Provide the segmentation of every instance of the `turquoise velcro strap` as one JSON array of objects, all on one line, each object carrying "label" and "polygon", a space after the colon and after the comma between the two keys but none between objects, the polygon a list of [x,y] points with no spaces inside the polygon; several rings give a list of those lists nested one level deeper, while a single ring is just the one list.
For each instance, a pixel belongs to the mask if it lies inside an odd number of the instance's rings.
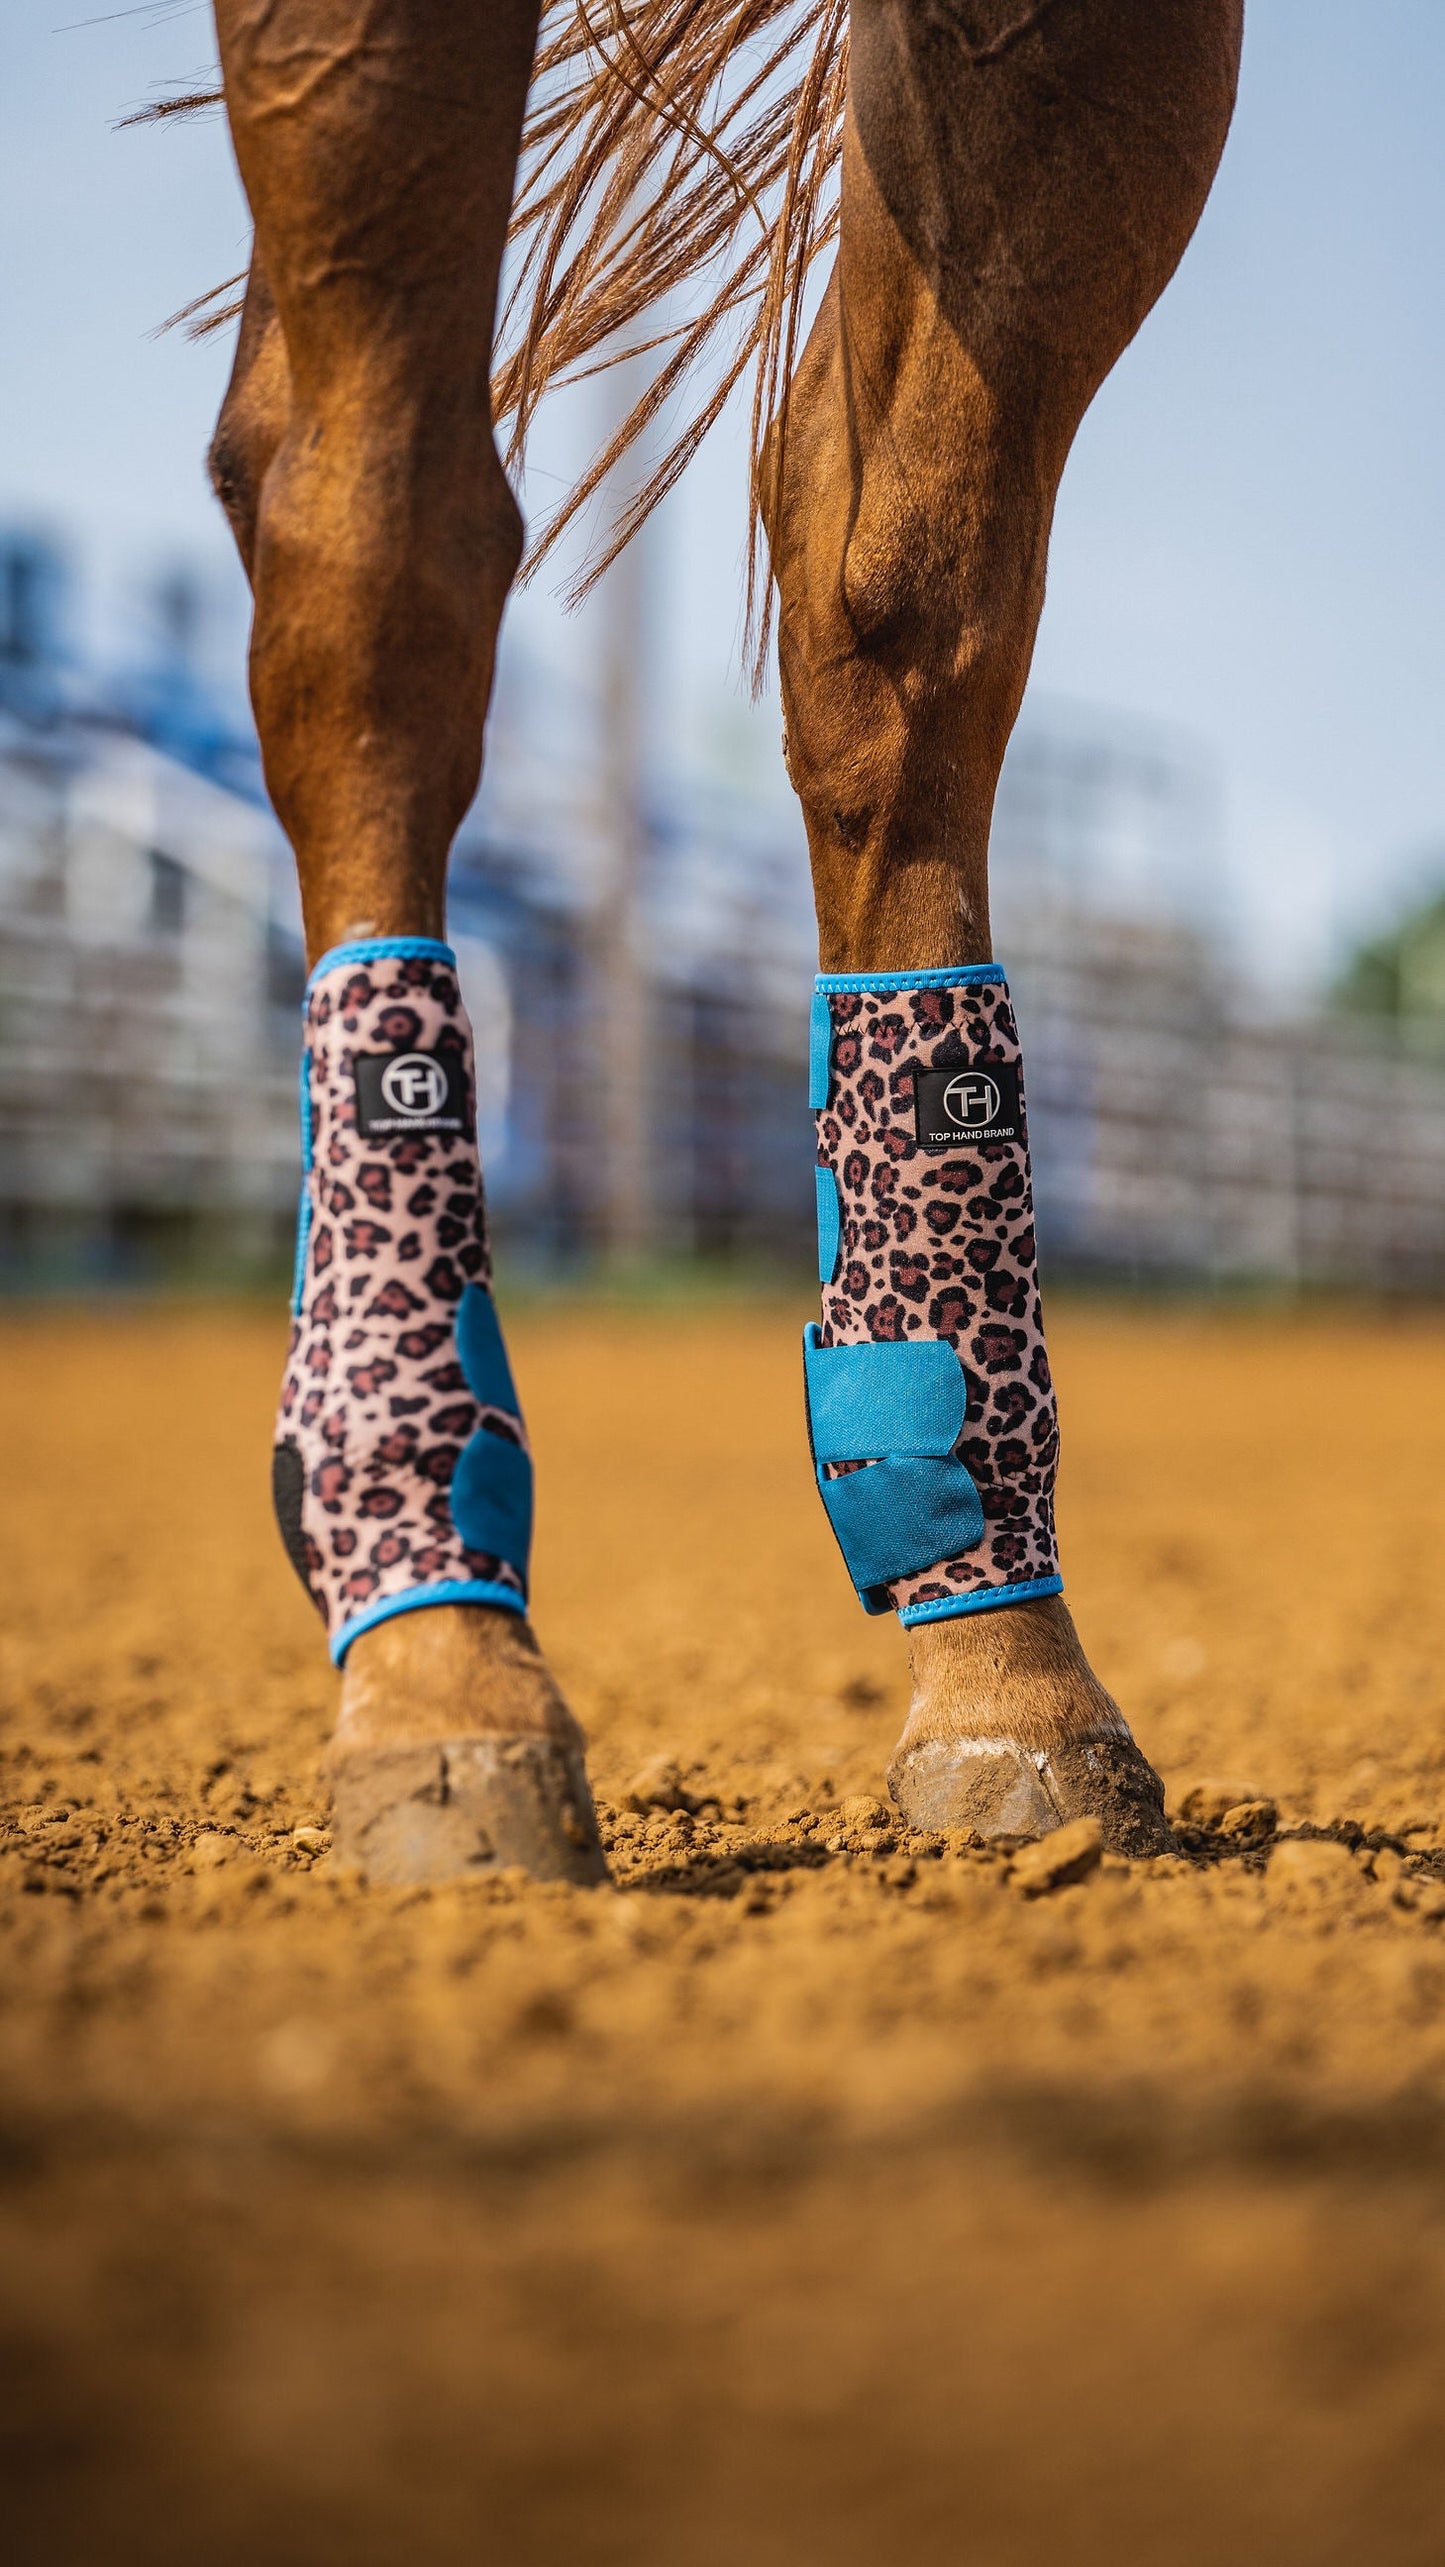
[{"label": "turquoise velcro strap", "polygon": [[299,1099],[303,1177],[299,1201],[291,1303],[292,1317],[300,1313],[304,1295],[312,1215],[312,1200],[309,1180],[314,1164],[314,1137],[310,1082],[310,1051],[303,1047],[299,1067]]},{"label": "turquoise velcro strap", "polygon": [[[449,1504],[456,1531],[469,1550],[494,1556],[527,1578],[533,1515],[533,1474],[530,1456],[512,1437],[482,1425],[470,1437],[460,1452],[450,1483]],[[456,1323],[457,1354],[469,1388],[482,1406],[520,1418],[520,1409],[495,1305],[490,1292],[470,1283],[462,1296]]]},{"label": "turquoise velcro strap", "polygon": [[815,987],[810,1010],[809,1077],[809,1106],[814,1111],[824,1110],[829,1100],[833,1023],[827,995],[821,988]]},{"label": "turquoise velcro strap", "polygon": [[457,1353],[469,1388],[479,1403],[519,1417],[521,1413],[495,1303],[490,1292],[474,1284],[468,1284],[463,1293],[456,1320]]},{"label": "turquoise velcro strap", "polygon": [[819,1330],[815,1324],[805,1331],[805,1368],[814,1458],[818,1465],[893,1456],[949,1456],[960,1435],[966,1416],[966,1378],[954,1349],[943,1341],[868,1343],[824,1348]]},{"label": "turquoise velcro strap", "polygon": [[837,1183],[832,1170],[818,1166],[815,1170],[817,1203],[818,1259],[819,1281],[824,1284],[832,1282],[836,1275],[839,1261],[841,1226]]},{"label": "turquoise velcro strap", "polygon": [[819,1481],[824,1504],[856,1589],[866,1602],[870,1591],[959,1555],[983,1538],[984,1521],[976,1487],[964,1466],[952,1458],[884,1458],[861,1470]]},{"label": "turquoise velcro strap", "polygon": [[519,1445],[484,1428],[473,1434],[461,1450],[451,1480],[449,1498],[451,1515],[461,1540],[469,1550],[491,1555],[517,1571],[525,1581],[529,1559],[533,1508],[533,1476],[530,1458]]},{"label": "turquoise velcro strap", "polygon": [[[824,1347],[815,1324],[804,1331],[805,1385],[811,1443],[819,1489],[851,1578],[868,1610],[887,1609],[873,1591],[967,1551],[982,1538],[986,1527],[976,1485],[953,1451],[965,1420],[967,1393],[964,1371],[953,1348],[939,1340]],[[866,1464],[839,1477],[825,1477],[826,1466],[846,1462]]]}]

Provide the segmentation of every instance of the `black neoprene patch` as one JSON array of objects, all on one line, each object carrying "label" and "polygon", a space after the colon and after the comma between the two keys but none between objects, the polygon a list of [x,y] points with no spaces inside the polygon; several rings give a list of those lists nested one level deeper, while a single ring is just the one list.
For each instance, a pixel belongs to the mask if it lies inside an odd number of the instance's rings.
[{"label": "black neoprene patch", "polygon": [[302,1523],[302,1514],[305,1489],[305,1467],[297,1444],[288,1440],[274,1447],[272,1462],[272,1489],[274,1510],[286,1552],[300,1580],[315,1600],[308,1569]]}]

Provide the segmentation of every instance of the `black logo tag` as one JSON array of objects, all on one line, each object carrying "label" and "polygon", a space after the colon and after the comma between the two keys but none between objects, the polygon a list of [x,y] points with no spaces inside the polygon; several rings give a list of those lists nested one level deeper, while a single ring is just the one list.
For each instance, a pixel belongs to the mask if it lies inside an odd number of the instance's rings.
[{"label": "black logo tag", "polygon": [[467,1077],[460,1053],[405,1051],[382,1054],[358,1054],[354,1062],[358,1133],[367,1138],[393,1137],[416,1133],[467,1134]]},{"label": "black logo tag", "polygon": [[915,1072],[916,1136],[921,1145],[934,1149],[986,1143],[1023,1143],[1019,1072],[1015,1064],[990,1063]]}]

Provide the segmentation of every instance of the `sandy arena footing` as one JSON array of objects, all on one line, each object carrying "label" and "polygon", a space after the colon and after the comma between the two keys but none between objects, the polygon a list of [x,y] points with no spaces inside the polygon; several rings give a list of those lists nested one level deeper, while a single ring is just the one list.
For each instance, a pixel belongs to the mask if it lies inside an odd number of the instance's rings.
[{"label": "sandy arena footing", "polygon": [[901,1635],[858,1614],[810,1484],[792,1311],[524,1316],[510,1332],[541,1471],[536,1623],[583,1723],[614,1889],[532,1883],[513,1867],[445,1890],[363,1887],[332,1858],[321,1772],[334,1682],[267,1515],[267,1435],[281,1331],[246,1313],[7,1318],[0,1952],[0,2468],[9,2557],[130,2567],[736,2567],[1037,2567],[1435,2565],[1445,2498],[1445,1604],[1444,1325],[1056,1313],[1068,1591],[1089,1653],[1166,1778],[1179,1851],[1146,1865],[1078,1839],[1026,1855],[901,1825],[882,1781],[909,1691]]}]

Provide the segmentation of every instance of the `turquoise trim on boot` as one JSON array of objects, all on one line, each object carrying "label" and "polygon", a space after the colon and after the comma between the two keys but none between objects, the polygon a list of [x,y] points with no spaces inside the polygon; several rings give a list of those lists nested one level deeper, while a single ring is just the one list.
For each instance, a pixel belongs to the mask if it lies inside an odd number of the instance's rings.
[{"label": "turquoise trim on boot", "polygon": [[447,942],[436,938],[403,936],[392,938],[375,938],[346,941],[324,953],[309,975],[303,1006],[319,978],[341,965],[361,964],[384,959],[430,959],[444,961],[456,967],[455,951]]},{"label": "turquoise trim on boot", "polygon": [[825,1109],[829,1100],[833,1022],[822,979],[816,981],[810,1008],[809,1039],[809,1107],[815,1112]]},{"label": "turquoise trim on boot", "polygon": [[1062,1575],[1055,1574],[1042,1578],[901,1607],[898,1618],[905,1627],[953,1618],[1063,1592]]},{"label": "turquoise trim on boot", "polygon": [[332,1662],[340,1668],[353,1641],[368,1629],[404,1613],[435,1606],[475,1604],[502,1608],[525,1618],[526,1600],[514,1589],[499,1582],[470,1580],[441,1582],[380,1599],[341,1625],[329,1643]]},{"label": "turquoise trim on boot", "polygon": [[310,1051],[303,1046],[299,1069],[299,1099],[303,1177],[299,1200],[291,1308],[293,1318],[300,1312],[303,1297],[313,1209],[309,1179],[314,1163],[314,1139],[310,1084]]},{"label": "turquoise trim on boot", "polygon": [[818,1272],[820,1282],[826,1285],[835,1279],[840,1259],[841,1221],[837,1183],[831,1169],[820,1167],[815,1169],[818,1245]]},{"label": "turquoise trim on boot", "polygon": [[1001,964],[990,962],[968,966],[953,966],[914,971],[819,974],[815,982],[815,993],[838,994],[853,992],[889,993],[893,991],[964,986],[1000,985],[1006,983],[1006,972]]}]

